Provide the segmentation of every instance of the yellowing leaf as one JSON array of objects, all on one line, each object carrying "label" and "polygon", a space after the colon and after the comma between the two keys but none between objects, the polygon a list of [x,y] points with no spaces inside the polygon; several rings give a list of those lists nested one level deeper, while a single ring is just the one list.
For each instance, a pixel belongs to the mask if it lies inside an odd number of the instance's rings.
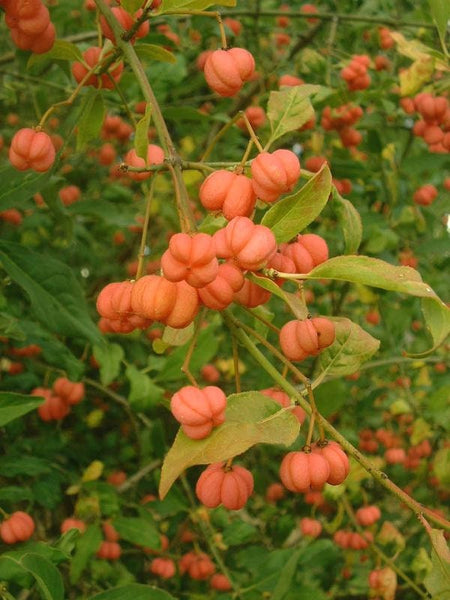
[{"label": "yellowing leaf", "polygon": [[298,86],[285,87],[280,91],[271,91],[267,108],[267,114],[270,124],[272,132],[269,143],[269,145],[286,133],[297,130],[314,116],[314,111],[309,97],[321,90],[320,86],[307,84]]},{"label": "yellowing leaf", "polygon": [[98,479],[103,474],[104,464],[98,460],[94,460],[84,471],[81,479],[83,482],[94,481]]},{"label": "yellowing leaf", "polygon": [[434,59],[428,56],[427,57],[421,58],[415,61],[410,67],[399,73],[400,85],[400,96],[409,96],[417,93],[430,78],[434,70]]},{"label": "yellowing leaf", "polygon": [[294,442],[298,434],[300,426],[298,421],[290,411],[283,411],[278,404],[269,398],[257,392],[246,392],[238,394],[234,394],[228,397],[225,423],[215,428],[209,436],[201,440],[193,440],[187,437],[180,429],[171,448],[166,456],[162,467],[159,491],[162,500],[178,476],[188,467],[199,464],[206,464],[223,461],[241,454],[254,445],[259,443],[276,444],[287,446]]}]

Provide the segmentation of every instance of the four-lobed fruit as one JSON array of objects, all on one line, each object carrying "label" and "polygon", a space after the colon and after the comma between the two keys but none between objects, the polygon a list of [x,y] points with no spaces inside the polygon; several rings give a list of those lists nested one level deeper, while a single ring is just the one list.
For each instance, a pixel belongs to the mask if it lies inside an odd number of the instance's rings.
[{"label": "four-lobed fruit", "polygon": [[117,542],[113,541],[108,541],[106,540],[101,542],[99,549],[97,551],[97,557],[102,559],[114,561],[119,559],[121,555],[121,547]]},{"label": "four-lobed fruit", "polygon": [[369,506],[365,506],[360,508],[356,511],[356,519],[360,525],[366,527],[372,525],[378,521],[381,516],[381,512],[379,508],[374,505]]},{"label": "four-lobed fruit", "polygon": [[44,172],[49,170],[52,166],[55,160],[56,151],[49,135],[42,131],[37,131],[30,128],[23,128],[18,131],[12,139],[9,151],[9,159],[12,165],[17,169],[21,171],[31,169],[37,172]]},{"label": "four-lobed fruit", "polygon": [[225,170],[219,170],[210,174],[201,185],[199,192],[199,199],[204,208],[213,212],[221,212],[228,221],[238,216],[250,217],[253,212],[256,201],[256,197],[251,180],[244,175]]},{"label": "four-lobed fruit", "polygon": [[290,491],[300,493],[304,493],[310,490],[320,490],[326,482],[330,475],[330,468],[326,459],[318,453],[313,452],[295,451],[288,453],[283,459],[280,468],[280,478],[284,486]]},{"label": "four-lobed fruit", "polygon": [[322,524],[316,519],[309,518],[305,517],[300,520],[299,525],[301,531],[304,536],[307,537],[317,538],[321,533],[322,531]]},{"label": "four-lobed fruit", "polygon": [[198,233],[191,235],[184,233],[177,233],[172,236],[169,243],[169,248],[166,250],[161,259],[161,265],[165,278],[172,282],[186,281],[191,286],[197,288],[201,288],[210,283],[215,279],[218,274],[219,264],[217,259],[214,241],[212,237],[205,233]]},{"label": "four-lobed fruit", "polygon": [[[135,13],[134,17],[126,10],[120,6],[118,7],[113,7],[111,11],[119,25],[127,32],[132,28],[137,18],[139,18],[142,14],[142,9],[140,9]],[[115,35],[112,29],[103,15],[100,15],[100,24],[103,36],[115,43],[116,43]],[[141,24],[136,32],[131,39],[131,43],[135,42],[137,38],[145,37],[149,31],[149,22],[146,21]]]},{"label": "four-lobed fruit", "polygon": [[301,172],[299,159],[292,151],[284,149],[279,149],[272,153],[266,152],[262,152],[252,161],[251,168],[253,189],[257,197],[263,201],[269,203],[275,202],[281,195],[291,191],[298,181]]},{"label": "four-lobed fruit", "polygon": [[192,579],[202,581],[210,578],[214,573],[216,569],[214,564],[209,556],[202,552],[189,552],[182,556],[178,564],[180,573],[182,575],[187,572]]},{"label": "four-lobed fruit", "polygon": [[[83,52],[83,62],[75,61],[72,65],[72,73],[78,84],[86,77],[87,73],[101,62],[101,59],[108,59],[108,55],[102,56],[103,48],[93,46]],[[123,63],[120,62],[113,67],[110,67],[107,72],[100,75],[92,74],[85,80],[84,85],[89,86],[99,87],[112,90],[115,86],[114,84],[119,82],[123,71]]]},{"label": "four-lobed fruit", "polygon": [[305,234],[303,235],[298,235],[296,241],[292,243],[280,245],[280,252],[285,256],[291,259],[295,266],[295,272],[300,273],[308,273],[316,266],[328,260],[329,254],[328,246],[325,240],[320,236],[316,234]]},{"label": "four-lobed fruit", "polygon": [[213,235],[216,247],[216,253],[219,258],[233,259],[239,268],[253,271],[257,271],[264,267],[269,259],[275,254],[277,246],[274,235],[271,230],[263,225],[254,224],[248,217],[234,217],[225,228],[218,231]]},{"label": "four-lobed fruit", "polygon": [[292,414],[296,417],[300,424],[304,422],[306,417],[306,413],[301,406],[296,406],[291,401],[291,399],[288,394],[277,388],[268,388],[260,391],[262,394],[271,398],[278,403],[281,407],[285,408],[293,406],[296,407],[291,410]]},{"label": "four-lobed fruit", "polygon": [[254,483],[252,474],[245,467],[234,465],[229,467],[223,462],[210,464],[207,468],[200,476],[196,485],[196,495],[203,504],[209,508],[215,508],[220,505],[230,510],[238,510],[244,507],[253,490]]},{"label": "four-lobed fruit", "polygon": [[226,397],[223,391],[219,388],[215,386],[207,386],[202,389],[197,388],[193,386],[185,386],[173,395],[170,403],[171,411],[173,415],[181,425],[184,433],[189,437],[193,439],[202,439],[208,436],[214,428],[221,424],[225,421]]},{"label": "four-lobed fruit", "polygon": [[22,511],[16,511],[3,521],[0,526],[0,537],[5,544],[13,544],[28,540],[32,535],[35,528],[35,524],[31,516]]},{"label": "four-lobed fruit", "polygon": [[151,321],[158,321],[175,328],[183,328],[193,321],[199,309],[199,298],[197,290],[184,281],[173,283],[162,277],[155,275],[146,275],[135,282],[131,296],[131,308],[135,314]]},{"label": "four-lobed fruit", "polygon": [[[142,157],[138,156],[135,149],[129,150],[125,156],[124,162],[127,166],[143,169],[151,166],[163,164],[164,160],[164,152],[161,147],[154,144],[149,144],[148,146],[146,160]],[[138,172],[128,171],[128,176],[135,181],[144,181],[152,176],[152,171],[146,171]]]},{"label": "four-lobed fruit", "polygon": [[310,356],[314,356],[318,354],[325,348],[331,345],[335,339],[335,327],[333,322],[324,317],[315,317],[315,318],[303,320],[292,320],[285,324],[280,331],[279,338],[281,348],[284,355],[290,360],[297,361],[301,361]]},{"label": "four-lobed fruit", "polygon": [[201,303],[211,309],[221,311],[228,307],[233,301],[237,292],[242,289],[244,282],[244,277],[240,268],[231,262],[226,262],[219,265],[217,276],[211,283],[202,288],[198,289],[198,293]]},{"label": "four-lobed fruit", "polygon": [[78,529],[82,533],[84,533],[87,527],[85,522],[81,520],[72,517],[66,519],[61,523],[60,530],[62,534],[72,529]]},{"label": "four-lobed fruit", "polygon": [[176,569],[174,561],[168,558],[158,557],[151,562],[149,566],[149,571],[155,575],[164,579],[169,579],[173,577],[176,573]]},{"label": "four-lobed fruit", "polygon": [[204,65],[204,73],[206,81],[211,89],[223,97],[233,97],[242,87],[244,82],[248,81],[253,77],[255,70],[255,62],[251,53],[245,49],[236,47],[228,50],[217,50],[209,54]]},{"label": "four-lobed fruit", "polygon": [[48,52],[53,46],[55,39],[55,28],[50,19],[49,11],[41,0],[6,0],[4,4],[4,8],[6,12],[5,19],[6,24],[10,29],[12,40],[19,49],[24,50],[29,50],[35,53],[40,54]]},{"label": "four-lobed fruit", "polygon": [[85,395],[85,388],[83,382],[73,382],[65,377],[57,378],[53,384],[53,389],[54,393],[62,398],[66,402],[70,405],[75,405],[82,401]]},{"label": "four-lobed fruit", "polygon": [[419,188],[415,191],[413,196],[413,200],[417,205],[427,206],[431,205],[437,196],[438,195],[438,191],[434,185],[430,184],[425,184]]}]

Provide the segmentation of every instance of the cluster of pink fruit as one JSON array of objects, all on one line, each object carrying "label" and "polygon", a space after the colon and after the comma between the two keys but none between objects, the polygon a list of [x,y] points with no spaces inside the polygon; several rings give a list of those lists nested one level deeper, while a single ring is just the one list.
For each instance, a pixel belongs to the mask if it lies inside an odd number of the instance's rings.
[{"label": "cluster of pink fruit", "polygon": [[445,96],[433,96],[432,94],[423,92],[418,94],[413,98],[407,97],[401,99],[400,103],[404,111],[408,114],[420,113],[421,119],[417,120],[414,125],[413,130],[415,136],[422,137],[428,146],[430,152],[439,153],[446,153],[450,152],[450,106],[448,100]]},{"label": "cluster of pink fruit", "polygon": [[37,54],[41,54],[49,51],[53,46],[55,39],[55,28],[50,19],[49,11],[42,0],[0,0],[0,7],[4,8],[5,12],[5,21],[10,30],[12,39],[15,45],[22,50],[29,50]]},{"label": "cluster of pink fruit", "polygon": [[45,398],[45,402],[38,407],[38,414],[43,421],[61,420],[69,414],[72,406],[77,404],[82,401],[85,395],[85,391],[84,384],[80,382],[79,383],[73,382],[64,377],[59,377],[53,384],[52,389],[41,387],[34,388],[31,393],[34,396],[41,396]]}]

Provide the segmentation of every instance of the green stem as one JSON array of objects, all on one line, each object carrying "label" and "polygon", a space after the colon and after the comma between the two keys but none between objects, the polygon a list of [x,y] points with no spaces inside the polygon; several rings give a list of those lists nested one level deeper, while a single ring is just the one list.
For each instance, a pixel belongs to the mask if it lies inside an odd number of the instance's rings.
[{"label": "green stem", "polygon": [[153,179],[151,183],[150,188],[147,192],[146,208],[142,232],[139,252],[138,257],[138,264],[136,276],[136,281],[142,276],[144,264],[146,243],[152,203],[153,196],[155,183],[155,179]]},{"label": "green stem", "polygon": [[115,37],[117,46],[130,66],[140,86],[146,102],[152,104],[152,117],[158,134],[159,140],[164,151],[165,155],[169,159],[169,163],[173,165],[174,175],[180,190],[180,201],[184,218],[189,223],[191,228],[195,230],[195,220],[189,202],[188,193],[183,178],[180,158],[176,151],[158,102],[141,63],[132,44],[122,39],[125,32],[115,18],[110,8],[104,0],[95,0],[96,5],[105,18],[108,24],[111,28]]},{"label": "green stem", "polygon": [[[419,519],[423,513],[429,519],[450,532],[450,522],[420,504],[391,481],[388,476],[377,468],[356,448],[326,420],[322,416],[318,415],[319,420],[323,425],[325,431],[340,444],[347,453],[351,456],[382,486],[404,503]],[[224,317],[236,337],[260,365],[277,383],[287,393],[295,398],[308,414],[311,414],[311,408],[297,388],[288,382],[256,346],[244,331],[235,324],[228,312],[224,310]]]},{"label": "green stem", "polygon": [[[312,13],[307,13],[283,11],[283,15],[291,19],[305,19],[312,18],[320,20],[332,20],[336,18],[342,21],[381,24],[388,25],[397,29],[403,27],[434,29],[434,24],[422,22],[408,21],[399,21],[388,17],[384,18],[381,16],[375,17],[359,15],[324,12]],[[245,10],[231,10],[222,13],[227,16],[243,16],[257,18],[253,11]],[[279,10],[265,10],[259,12],[258,17],[278,17],[280,14]]]},{"label": "green stem", "polygon": [[[203,520],[197,519],[198,524],[214,557],[222,572],[229,580],[234,591],[239,599],[240,594],[235,583],[234,582],[213,540],[215,532],[212,530],[212,526],[208,521],[208,527]],[[195,509],[197,505],[191,489],[184,473],[181,477],[181,482],[190,502],[191,506]]]},{"label": "green stem", "polygon": [[[406,583],[410,587],[423,598],[428,599],[430,596],[418,587],[405,572],[396,565],[394,561],[387,556],[374,542],[370,542],[370,549],[386,564],[400,576]],[[356,518],[355,514],[347,496],[344,494],[342,498],[342,503],[347,514],[358,532],[363,535],[364,531],[360,526]]]}]

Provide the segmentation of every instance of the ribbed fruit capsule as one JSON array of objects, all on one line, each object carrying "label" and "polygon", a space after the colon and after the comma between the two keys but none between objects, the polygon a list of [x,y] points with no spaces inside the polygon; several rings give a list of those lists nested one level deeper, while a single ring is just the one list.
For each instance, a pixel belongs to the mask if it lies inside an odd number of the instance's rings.
[{"label": "ribbed fruit capsule", "polygon": [[223,97],[232,97],[240,90],[244,82],[252,78],[255,71],[255,62],[251,53],[244,49],[240,48],[232,48],[228,50],[217,50],[211,53],[207,58],[204,67],[204,72],[206,81],[211,89]]},{"label": "ribbed fruit capsule", "polygon": [[[271,398],[284,408],[288,407],[293,406],[291,399],[286,393],[281,390],[277,388],[269,388],[259,391],[264,395]],[[290,411],[296,417],[300,424],[304,422],[306,417],[306,413],[301,406],[297,406]]]},{"label": "ribbed fruit capsule", "polygon": [[244,277],[242,271],[235,265],[229,262],[226,262],[219,265],[217,276],[213,281],[204,287],[198,290],[198,294],[201,302],[206,306],[211,309],[220,311],[225,309],[233,302],[234,294],[240,290],[244,284]]},{"label": "ribbed fruit capsule", "polygon": [[367,527],[372,525],[378,521],[381,516],[381,512],[379,508],[374,505],[369,506],[365,506],[360,508],[356,511],[356,518],[358,522],[362,526]]},{"label": "ribbed fruit capsule", "polygon": [[239,466],[226,467],[224,462],[210,464],[197,481],[196,490],[196,495],[203,504],[209,508],[215,508],[221,504],[226,508],[230,510],[238,510],[243,508],[253,491],[253,477],[251,473],[243,467]]},{"label": "ribbed fruit capsule", "polygon": [[100,546],[97,552],[97,557],[108,560],[118,560],[121,555],[121,549],[120,545],[116,542],[108,541],[103,541]]},{"label": "ribbed fruit capsule", "polygon": [[177,233],[171,237],[168,250],[164,253],[161,259],[161,266],[163,270],[165,278],[172,282],[185,281],[190,285],[196,288],[201,288],[210,283],[215,279],[218,273],[219,265],[216,256],[214,240],[210,235],[203,233],[198,233],[192,236],[185,233]]},{"label": "ribbed fruit capsule", "polygon": [[320,351],[329,346],[335,341],[335,327],[333,322],[324,317],[315,317],[315,318],[303,320],[294,320],[285,324],[280,331],[279,337],[280,345],[284,355],[290,360],[297,361],[301,361],[308,357],[317,355]]},{"label": "ribbed fruit capsule", "polygon": [[291,191],[297,182],[300,176],[300,163],[298,157],[291,151],[284,149],[279,149],[272,153],[264,152],[260,153],[252,162],[251,168],[253,188],[257,197],[265,202],[270,203],[276,201],[281,195]]},{"label": "ribbed fruit capsule", "polygon": [[170,579],[175,575],[176,571],[175,563],[171,559],[167,558],[158,557],[153,560],[150,564],[149,568],[150,572],[164,579]]},{"label": "ribbed fruit capsule", "polygon": [[285,256],[289,258],[293,261],[297,273],[308,273],[316,266],[328,260],[329,253],[327,243],[322,237],[315,234],[306,234],[297,236],[297,240],[290,244],[282,244],[279,251]]},{"label": "ribbed fruit capsule", "polygon": [[245,279],[242,288],[233,295],[233,301],[248,308],[255,308],[269,301],[271,296],[271,292],[263,288],[249,279]]},{"label": "ribbed fruit capsule", "polygon": [[330,474],[330,468],[328,463],[323,457],[316,453],[307,453],[300,451],[298,452],[289,452],[283,459],[280,468],[280,478],[284,486],[292,492],[304,493],[310,490],[320,490],[326,482]]},{"label": "ribbed fruit capsule", "polygon": [[248,217],[234,217],[225,228],[218,231],[213,235],[216,247],[216,253],[219,258],[233,259],[241,269],[256,271],[264,267],[276,251],[277,246],[275,238],[271,230],[265,226],[254,224]]},{"label": "ribbed fruit capsule", "polygon": [[66,518],[61,524],[60,529],[61,533],[65,533],[71,529],[78,529],[82,534],[86,530],[86,526],[87,527],[85,522],[79,519],[73,518]]},{"label": "ribbed fruit capsule", "polygon": [[[142,9],[139,9],[135,14],[133,18],[128,11],[121,7],[114,7],[110,10],[122,28],[128,31],[133,27],[135,20],[142,15]],[[103,15],[100,18],[100,24],[103,35],[114,43],[116,43],[114,33]],[[141,38],[147,35],[149,31],[149,22],[146,21],[140,25],[137,31],[130,40],[133,44],[137,38]]]},{"label": "ribbed fruit capsule", "polygon": [[350,469],[350,465],[348,457],[339,444],[333,440],[324,445],[316,444],[312,445],[312,454],[317,454],[324,458],[329,465],[330,471],[329,475],[326,481],[331,485],[339,485],[345,480],[349,473]]},{"label": "ribbed fruit capsule", "polygon": [[234,217],[241,216],[249,217],[253,212],[256,201],[256,196],[253,189],[252,182],[249,178],[244,175],[225,170],[219,170],[210,174],[201,185],[199,192],[199,198],[203,207],[210,211],[221,211],[224,216],[227,220],[232,220]]},{"label": "ribbed fruit capsule", "polygon": [[197,388],[193,386],[185,386],[173,395],[170,403],[172,413],[177,420],[181,425],[184,433],[189,437],[193,439],[201,439],[208,436],[211,432],[213,428],[225,422],[226,397],[223,391],[219,388],[215,386],[208,386],[202,389]]},{"label": "ribbed fruit capsule", "polygon": [[73,405],[78,403],[84,398],[85,394],[85,388],[83,382],[73,382],[68,379],[64,377],[59,377],[53,384],[53,390],[55,394],[65,400],[69,405]]},{"label": "ribbed fruit capsule", "polygon": [[9,159],[12,165],[17,169],[21,171],[31,169],[38,172],[44,172],[50,169],[54,162],[55,158],[55,149],[49,135],[42,131],[38,132],[30,128],[23,128],[18,131],[12,139],[9,151]]},{"label": "ribbed fruit capsule", "polygon": [[8,518],[3,521],[0,526],[0,537],[4,543],[9,544],[15,544],[15,543],[28,540],[33,534],[35,527],[32,517],[23,511],[16,511]]},{"label": "ribbed fruit capsule", "polygon": [[[51,393],[50,395],[46,395],[44,403],[39,406],[37,410],[40,417],[43,421],[61,420],[69,414],[70,410],[70,405],[62,398]],[[37,393],[32,395],[42,395]]]},{"label": "ribbed fruit capsule", "polygon": [[317,538],[321,534],[322,530],[322,525],[319,520],[309,518],[305,517],[307,518],[302,518],[299,524],[300,529],[303,535],[308,537]]},{"label": "ribbed fruit capsule", "polygon": [[[145,168],[154,165],[158,165],[164,163],[164,152],[161,147],[154,144],[149,144],[148,146],[146,159],[139,157],[134,149],[129,150],[125,156],[124,162],[129,166],[139,168]],[[129,171],[127,173],[130,178],[136,181],[144,181],[152,176],[152,171],[135,172]]]},{"label": "ribbed fruit capsule", "polygon": [[102,317],[113,320],[132,314],[131,297],[134,284],[129,281],[124,281],[122,282],[114,282],[106,285],[101,291],[97,299],[96,307],[98,312]]},{"label": "ribbed fruit capsule", "polygon": [[[91,69],[95,67],[99,63],[102,52],[101,48],[94,46],[84,51],[83,54],[84,63],[77,61],[72,64],[72,73],[76,81],[80,83]],[[87,86],[101,87],[105,89],[114,89],[114,82],[118,82],[120,80],[123,70],[123,63],[119,62],[114,68],[110,68],[107,73],[103,73],[99,75],[92,74],[85,82],[84,85]]]}]

